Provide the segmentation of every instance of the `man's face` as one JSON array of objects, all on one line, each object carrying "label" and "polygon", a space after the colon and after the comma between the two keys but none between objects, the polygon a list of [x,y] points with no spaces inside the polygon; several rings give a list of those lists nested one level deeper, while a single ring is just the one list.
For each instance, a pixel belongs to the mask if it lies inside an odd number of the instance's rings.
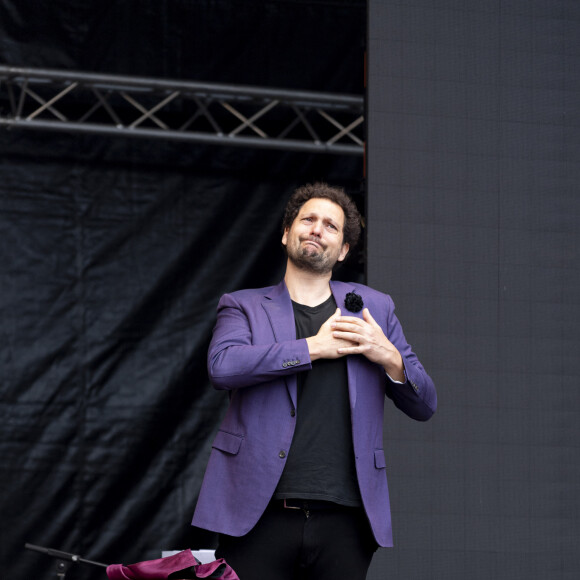
[{"label": "man's face", "polygon": [[284,231],[282,242],[286,247],[289,260],[299,268],[317,273],[330,273],[336,262],[344,260],[348,252],[349,244],[343,243],[344,213],[339,205],[327,199],[321,198],[312,198],[303,204],[291,226]]}]

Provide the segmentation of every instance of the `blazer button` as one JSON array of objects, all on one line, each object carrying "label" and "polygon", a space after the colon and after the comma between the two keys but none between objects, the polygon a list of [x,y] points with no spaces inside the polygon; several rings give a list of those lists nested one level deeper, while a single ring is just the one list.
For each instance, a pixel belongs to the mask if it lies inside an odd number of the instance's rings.
[{"label": "blazer button", "polygon": [[294,408],[292,408],[290,413],[293,418],[296,414],[296,412]]},{"label": "blazer button", "polygon": [[281,450],[279,454],[279,457],[283,459],[284,458],[286,457],[286,452],[283,450]]},{"label": "blazer button", "polygon": [[285,368],[288,366],[288,363],[284,362],[282,366]]}]

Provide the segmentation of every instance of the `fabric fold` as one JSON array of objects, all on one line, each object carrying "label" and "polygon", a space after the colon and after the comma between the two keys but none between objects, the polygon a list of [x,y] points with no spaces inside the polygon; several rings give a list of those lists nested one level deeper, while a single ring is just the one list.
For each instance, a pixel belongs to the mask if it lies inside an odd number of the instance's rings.
[{"label": "fabric fold", "polygon": [[107,567],[106,572],[109,580],[182,580],[200,578],[210,578],[218,580],[239,580],[238,576],[228,564],[222,558],[209,563],[203,564],[196,559],[191,550],[188,549],[164,558],[139,562],[131,565],[113,564]]}]

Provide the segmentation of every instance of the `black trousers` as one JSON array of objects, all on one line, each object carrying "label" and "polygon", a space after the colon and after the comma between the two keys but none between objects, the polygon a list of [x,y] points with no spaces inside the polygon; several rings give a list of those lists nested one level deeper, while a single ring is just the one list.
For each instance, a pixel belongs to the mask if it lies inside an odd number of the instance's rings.
[{"label": "black trousers", "polygon": [[324,502],[300,502],[292,499],[292,505],[309,504],[302,509],[284,508],[282,500],[271,503],[256,526],[246,536],[238,537],[220,535],[216,558],[224,558],[242,580],[364,580],[377,545],[363,509],[338,506]]}]

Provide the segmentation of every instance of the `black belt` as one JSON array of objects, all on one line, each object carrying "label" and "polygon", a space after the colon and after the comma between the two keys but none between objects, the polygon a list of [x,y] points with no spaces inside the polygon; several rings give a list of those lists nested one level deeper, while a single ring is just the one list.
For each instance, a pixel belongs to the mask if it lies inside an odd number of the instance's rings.
[{"label": "black belt", "polygon": [[285,509],[295,509],[302,510],[306,512],[317,510],[336,510],[352,509],[352,507],[343,505],[328,501],[318,500],[304,499],[286,498],[288,499],[274,500],[273,504],[278,507]]}]

